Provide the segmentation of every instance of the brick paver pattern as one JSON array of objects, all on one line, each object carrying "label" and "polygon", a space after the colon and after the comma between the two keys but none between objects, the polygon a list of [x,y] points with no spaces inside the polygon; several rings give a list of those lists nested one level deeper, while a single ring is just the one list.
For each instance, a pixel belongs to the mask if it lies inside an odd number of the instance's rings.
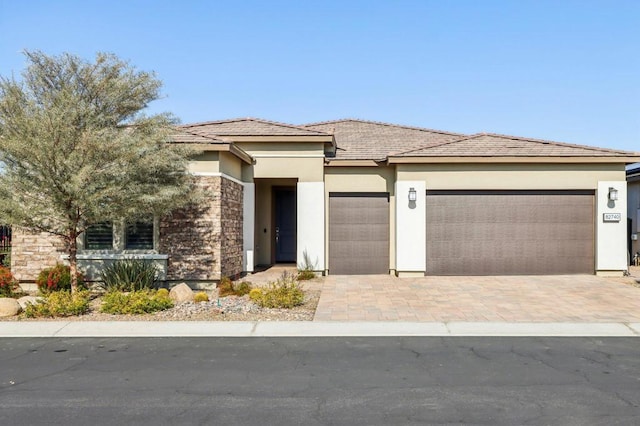
[{"label": "brick paver pattern", "polygon": [[633,274],[637,277],[607,278],[587,275],[555,276],[442,277],[400,278],[380,275],[360,276],[328,276],[323,279],[322,292],[314,320],[319,321],[409,321],[440,322],[463,321],[512,322],[640,322],[640,287],[631,285],[639,276],[637,268]]}]

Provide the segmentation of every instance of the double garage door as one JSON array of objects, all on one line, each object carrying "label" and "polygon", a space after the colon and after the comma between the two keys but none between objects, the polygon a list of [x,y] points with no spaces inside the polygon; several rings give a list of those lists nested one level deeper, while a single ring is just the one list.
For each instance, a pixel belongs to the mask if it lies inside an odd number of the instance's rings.
[{"label": "double garage door", "polygon": [[590,191],[428,191],[426,202],[426,262],[428,275],[528,275],[593,273],[595,268],[594,261],[594,193]]},{"label": "double garage door", "polygon": [[[503,275],[592,274],[595,268],[594,191],[428,191],[426,199],[426,275]],[[387,193],[331,193],[329,199],[329,273],[334,274],[387,274],[389,270],[389,198]]]}]

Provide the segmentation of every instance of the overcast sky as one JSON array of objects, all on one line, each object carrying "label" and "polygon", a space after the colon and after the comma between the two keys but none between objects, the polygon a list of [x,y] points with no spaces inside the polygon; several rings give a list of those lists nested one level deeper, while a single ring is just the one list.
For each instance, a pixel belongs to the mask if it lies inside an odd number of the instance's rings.
[{"label": "overcast sky", "polygon": [[199,1],[107,0],[59,1],[0,0],[0,75],[18,74],[26,65],[22,49],[38,49],[50,54],[69,52],[91,59],[97,51],[113,52],[143,70],[154,70],[164,83],[164,98],[151,105],[151,112],[171,111],[184,123],[250,116],[297,124],[350,117],[397,123],[464,133],[489,132],[640,151],[640,1],[539,0],[335,1]]}]

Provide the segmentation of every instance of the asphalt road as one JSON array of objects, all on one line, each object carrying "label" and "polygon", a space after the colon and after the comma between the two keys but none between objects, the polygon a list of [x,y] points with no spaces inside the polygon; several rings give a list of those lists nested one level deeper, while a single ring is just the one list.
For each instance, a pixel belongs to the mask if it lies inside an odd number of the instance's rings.
[{"label": "asphalt road", "polygon": [[477,338],[452,337],[388,338],[23,338],[0,338],[0,425],[125,425],[203,424],[222,425],[346,425],[467,424],[640,425],[640,338]]}]

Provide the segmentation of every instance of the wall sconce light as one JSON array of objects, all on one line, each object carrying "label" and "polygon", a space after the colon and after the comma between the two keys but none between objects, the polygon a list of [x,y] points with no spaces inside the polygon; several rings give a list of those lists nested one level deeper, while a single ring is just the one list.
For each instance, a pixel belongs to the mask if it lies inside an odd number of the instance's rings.
[{"label": "wall sconce light", "polygon": [[408,198],[410,202],[415,202],[417,199],[417,193],[414,187],[411,187],[409,190],[408,194]]},{"label": "wall sconce light", "polygon": [[612,187],[609,187],[608,194],[608,199],[612,201],[617,201],[618,199],[618,190]]}]

